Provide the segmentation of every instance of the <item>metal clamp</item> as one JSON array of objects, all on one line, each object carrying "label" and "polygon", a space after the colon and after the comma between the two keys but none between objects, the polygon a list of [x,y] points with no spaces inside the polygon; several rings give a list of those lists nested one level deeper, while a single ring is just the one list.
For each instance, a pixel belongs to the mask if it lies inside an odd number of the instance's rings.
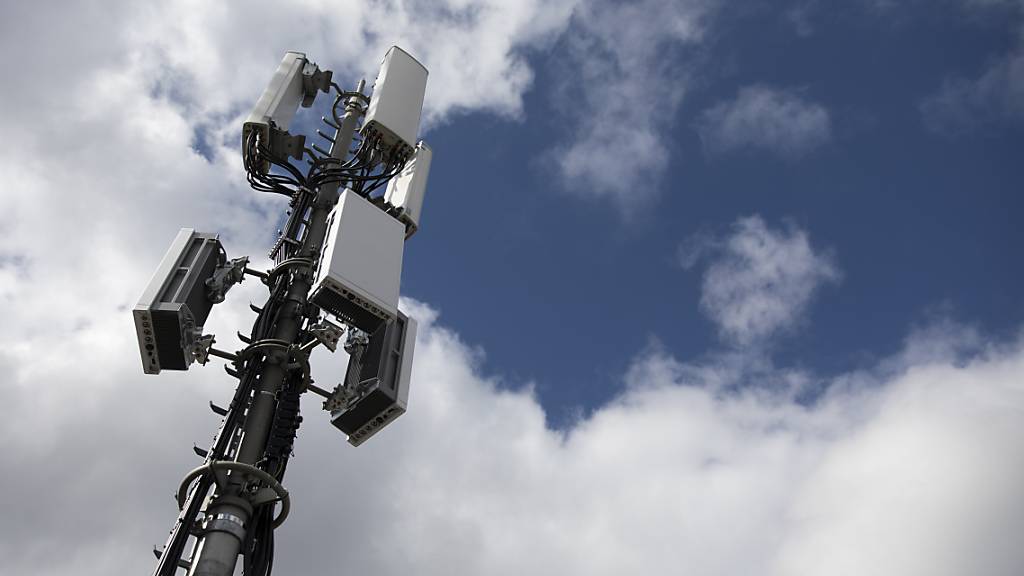
[{"label": "metal clamp", "polygon": [[228,533],[234,536],[241,542],[245,542],[246,532],[244,522],[241,518],[233,514],[227,513],[218,513],[212,516],[207,516],[204,522],[203,531],[208,532],[220,531]]},{"label": "metal clamp", "polygon": [[344,345],[344,348],[350,355],[363,352],[362,351],[369,343],[370,335],[364,331],[354,328],[348,331]]},{"label": "metal clamp", "polygon": [[350,402],[354,397],[353,391],[344,384],[338,384],[328,398],[323,402],[322,406],[325,411],[334,412],[346,408]]},{"label": "metal clamp", "polygon": [[290,157],[301,159],[304,150],[305,140],[305,135],[292,135],[288,131],[279,129],[272,125],[269,131],[269,148],[272,154],[283,158]]},{"label": "metal clamp", "polygon": [[313,103],[318,91],[327,92],[330,90],[333,75],[332,71],[326,70],[321,70],[314,64],[307,61],[302,74],[304,96],[302,103],[302,107],[310,107]]},{"label": "metal clamp", "polygon": [[299,391],[305,391],[308,385],[312,382],[311,373],[311,369],[308,357],[308,350],[304,350],[296,344],[289,348],[290,361],[285,365],[285,369],[289,371],[299,370],[301,373],[301,380],[299,387]]},{"label": "metal clamp", "polygon": [[271,525],[276,528],[282,524],[290,511],[290,496],[288,492],[279,481],[268,473],[254,466],[240,462],[230,461],[213,461],[196,468],[187,474],[180,485],[176,495],[179,509],[183,508],[188,494],[189,487],[193,481],[208,473],[213,474],[217,487],[222,489],[227,480],[217,472],[237,471],[247,475],[254,476],[258,480],[263,482],[272,490],[276,497],[271,499],[260,498],[260,503],[279,501],[281,505],[281,509]]},{"label": "metal clamp", "polygon": [[247,359],[259,351],[269,349],[279,349],[284,351],[288,351],[291,345],[287,341],[278,339],[262,339],[252,343],[238,353],[237,356],[241,359]]},{"label": "metal clamp", "polygon": [[327,320],[323,320],[308,327],[308,332],[314,336],[315,338],[332,352],[336,351],[337,345],[340,338],[344,332],[343,328]]},{"label": "metal clamp", "polygon": [[219,267],[214,271],[213,276],[206,280],[206,285],[207,295],[211,302],[218,303],[224,301],[226,293],[235,284],[239,283],[243,280],[246,267],[249,261],[248,256],[234,259]]},{"label": "metal clamp", "polygon": [[214,335],[206,335],[195,338],[192,343],[190,349],[193,358],[201,365],[205,365],[209,358],[212,347],[215,341]]},{"label": "metal clamp", "polygon": [[304,390],[306,385],[311,382],[310,369],[307,352],[297,345],[290,344],[286,341],[278,339],[263,339],[253,342],[234,356],[235,361],[245,360],[261,351],[274,351],[283,352],[288,356],[284,359],[278,354],[275,359],[268,354],[268,361],[283,363],[286,370],[300,369],[302,373],[302,389]]},{"label": "metal clamp", "polygon": [[314,263],[312,259],[295,257],[296,258],[289,258],[279,263],[267,273],[268,278],[267,281],[270,281],[279,274],[291,267],[304,266],[312,270]]}]

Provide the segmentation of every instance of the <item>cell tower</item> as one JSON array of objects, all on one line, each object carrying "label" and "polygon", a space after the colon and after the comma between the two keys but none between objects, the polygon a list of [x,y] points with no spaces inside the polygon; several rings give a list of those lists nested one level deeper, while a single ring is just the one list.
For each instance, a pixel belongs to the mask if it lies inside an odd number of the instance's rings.
[{"label": "cell tower", "polygon": [[[242,129],[242,156],[249,183],[257,191],[285,195],[290,201],[287,221],[271,251],[272,268],[265,271],[250,268],[248,257],[229,259],[217,235],[181,229],[133,311],[144,373],[157,375],[163,370],[186,370],[194,362],[205,365],[213,356],[228,361],[224,369],[239,382],[229,407],[209,406],[223,419],[210,450],[194,449],[206,461],[185,476],[176,494],[180,512],[164,547],[153,550],[159,560],[154,576],[173,576],[182,568],[191,576],[231,576],[241,556],[243,574],[265,576],[272,570],[275,531],[287,518],[290,506],[283,479],[299,424],[299,398],[305,391],[321,395],[332,422],[357,447],[406,411],[416,326],[398,307],[404,242],[418,230],[432,150],[417,138],[428,70],[402,49],[393,46],[386,54],[370,96],[364,94],[362,80],[355,91],[343,90],[301,52],[287,52]],[[259,279],[270,292],[263,307],[249,305],[257,316],[248,335],[237,333],[244,347],[231,353],[214,347],[215,338],[202,330],[211,310],[246,274]],[[331,391],[313,385],[308,354],[319,344],[333,352],[342,338],[350,359],[343,380]],[[329,144],[328,151],[287,130],[299,106],[310,107],[320,92],[335,94],[330,116],[320,118],[329,130],[316,133]]]}]

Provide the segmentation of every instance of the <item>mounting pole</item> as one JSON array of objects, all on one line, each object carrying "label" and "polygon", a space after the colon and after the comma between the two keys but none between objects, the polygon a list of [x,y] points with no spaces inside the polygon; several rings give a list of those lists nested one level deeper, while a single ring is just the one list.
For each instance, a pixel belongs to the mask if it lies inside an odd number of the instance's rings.
[{"label": "mounting pole", "polygon": [[[196,544],[189,572],[189,576],[232,576],[242,545],[251,529],[253,509],[242,490],[250,475],[243,473],[230,476],[227,485],[218,489],[207,509],[205,531]],[[277,405],[276,396],[287,376],[287,353],[279,349],[268,352],[253,391],[235,461],[243,464],[256,465],[264,452]],[[285,300],[277,314],[273,339],[292,345],[298,344],[298,336],[306,318],[308,294],[313,280],[311,267],[291,272]],[[323,245],[328,215],[338,199],[341,181],[322,185],[317,191],[309,217],[306,235],[296,257],[314,261]],[[331,157],[345,161],[359,117],[364,113],[357,97],[353,96],[347,100],[342,122],[336,130],[330,152]],[[364,84],[361,80],[357,92],[362,92]]]}]

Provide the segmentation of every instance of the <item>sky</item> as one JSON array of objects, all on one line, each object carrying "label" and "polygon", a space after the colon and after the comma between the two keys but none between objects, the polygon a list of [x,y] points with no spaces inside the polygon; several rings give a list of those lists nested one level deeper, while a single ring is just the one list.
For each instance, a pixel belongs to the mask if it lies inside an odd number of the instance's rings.
[{"label": "sky", "polygon": [[[1024,4],[1019,0],[795,0],[477,1],[111,2],[4,2],[0,7],[0,72],[0,201],[0,364],[6,417],[0,420],[0,490],[8,520],[0,529],[0,575],[147,573],[177,513],[171,494],[219,425],[206,402],[227,403],[233,382],[216,364],[149,377],[140,368],[130,311],[178,228],[219,233],[230,257],[248,255],[263,267],[286,205],[247,187],[239,153],[240,125],[286,50],[303,51],[347,88],[374,76],[387,47],[400,44],[430,71],[421,132],[435,153],[420,230],[405,246],[401,307],[420,322],[408,412],[360,448],[349,447],[312,396],[303,399],[303,419],[285,483],[292,495],[291,517],[277,532],[276,570],[281,574],[578,574],[955,575],[1014,576],[1024,573],[1024,276],[1018,258],[1024,242]],[[254,319],[247,305],[266,297],[257,281],[235,287],[205,326],[227,350]],[[313,377],[324,388],[342,379],[346,358],[320,350],[313,357]]]}]

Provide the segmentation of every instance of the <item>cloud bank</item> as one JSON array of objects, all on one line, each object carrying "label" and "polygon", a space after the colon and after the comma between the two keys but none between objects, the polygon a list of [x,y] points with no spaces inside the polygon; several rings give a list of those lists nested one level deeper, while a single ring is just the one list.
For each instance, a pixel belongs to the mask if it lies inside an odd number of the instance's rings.
[{"label": "cloud bank", "polygon": [[[698,573],[957,575],[967,573],[1010,576],[1024,564],[1017,537],[1024,528],[1019,487],[1023,479],[1024,345],[968,342],[969,357],[956,359],[901,354],[861,371],[826,378],[782,368],[732,369],[724,361],[683,362],[656,348],[639,355],[624,380],[622,395],[565,430],[552,430],[529,387],[511,389],[479,371],[479,352],[437,321],[435,311],[409,300],[404,305],[422,321],[409,413],[358,450],[347,446],[311,397],[304,400],[305,419],[286,483],[293,495],[293,515],[280,531],[276,568],[283,573],[328,573],[342,566],[350,572],[446,574],[619,574],[686,566]],[[65,383],[52,376],[44,381],[68,394],[87,390],[85,401],[33,406],[33,390],[17,388],[7,398],[26,419],[4,422],[5,454],[19,466],[2,477],[10,518],[0,542],[5,574],[145,572],[153,567],[148,545],[161,541],[175,513],[170,495],[179,475],[196,462],[187,447],[216,425],[203,406],[208,395],[223,401],[230,393],[214,366],[181,378],[144,379],[112,353]],[[950,324],[909,337],[906,349],[936,348],[932,340],[959,341],[962,327]],[[342,369],[344,358],[318,358],[317,374]],[[795,400],[808,386],[824,390],[811,405]],[[118,349],[129,349],[130,337],[110,333]]]}]

